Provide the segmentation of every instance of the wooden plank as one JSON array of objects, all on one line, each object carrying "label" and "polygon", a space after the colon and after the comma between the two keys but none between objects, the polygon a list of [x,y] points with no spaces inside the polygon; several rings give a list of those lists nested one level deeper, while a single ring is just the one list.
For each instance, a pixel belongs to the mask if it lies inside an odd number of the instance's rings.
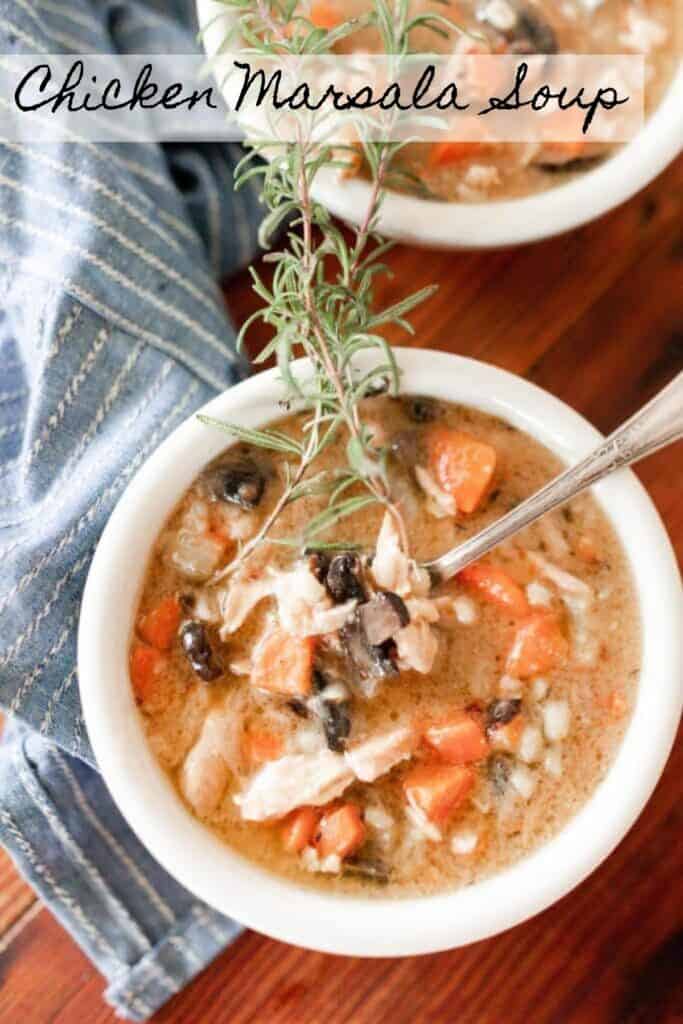
[{"label": "wooden plank", "polygon": [[[679,781],[683,772],[683,749],[679,742],[651,801],[630,833],[597,872],[557,905],[508,933],[463,949],[427,957],[371,961],[312,954],[248,932],[154,1018],[161,1024],[263,1024],[371,1024],[391,1020],[393,1024],[502,1024],[672,1024],[683,1020],[682,932],[683,914],[680,897],[680,841],[683,825]],[[639,196],[598,223],[540,245],[491,253],[427,253],[399,246],[389,256],[395,278],[382,283],[378,295],[388,301],[407,290],[438,280],[441,292],[416,315],[417,336],[408,343],[477,356],[530,377],[577,408],[603,430],[610,430],[683,367],[683,163],[681,159]],[[19,932],[0,959],[0,1024],[71,1024],[75,1020],[103,1024],[117,1018],[102,1002],[103,983],[94,968],[45,910]],[[679,557],[683,560],[683,462],[679,449],[670,448],[645,461],[637,470],[664,518]],[[0,932],[22,916],[30,895],[0,858],[0,914],[8,913]],[[241,275],[228,289],[228,303],[238,323],[255,308],[247,275]],[[262,345],[268,331],[259,328],[250,340],[252,352]]]}]

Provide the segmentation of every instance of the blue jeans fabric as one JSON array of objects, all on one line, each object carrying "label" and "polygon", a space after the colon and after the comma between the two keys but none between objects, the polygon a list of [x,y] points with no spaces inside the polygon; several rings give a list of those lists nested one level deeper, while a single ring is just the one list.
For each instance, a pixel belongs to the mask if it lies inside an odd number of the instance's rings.
[{"label": "blue jeans fabric", "polygon": [[[253,188],[234,194],[231,174],[240,149],[234,146],[100,145],[77,141],[59,144],[0,143],[0,702],[10,716],[0,749],[0,838],[36,891],[108,979],[107,998],[123,1016],[143,1021],[215,956],[240,929],[190,896],[153,861],[123,822],[97,773],[81,714],[76,673],[76,638],[81,593],[97,539],[126,484],[163,437],[206,400],[238,379],[247,369],[234,348],[234,332],[226,318],[217,281],[247,264],[257,252],[258,198]],[[0,0],[0,52],[191,52],[197,46],[192,0]]]}]

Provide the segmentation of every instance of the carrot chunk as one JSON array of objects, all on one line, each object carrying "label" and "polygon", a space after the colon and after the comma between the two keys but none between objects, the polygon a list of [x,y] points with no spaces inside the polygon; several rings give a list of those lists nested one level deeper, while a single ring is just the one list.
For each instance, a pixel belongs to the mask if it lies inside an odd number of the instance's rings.
[{"label": "carrot chunk", "polygon": [[308,806],[303,806],[291,812],[284,821],[281,832],[283,847],[287,852],[296,853],[300,852],[312,839],[316,830],[319,818],[319,811],[315,808]]},{"label": "carrot chunk", "polygon": [[473,512],[481,502],[490,485],[496,467],[496,451],[489,445],[479,441],[465,433],[446,427],[439,427],[430,431],[427,440],[430,468],[441,489],[453,496],[458,510],[467,513]]},{"label": "carrot chunk", "polygon": [[243,757],[249,767],[254,768],[268,761],[275,760],[281,756],[283,751],[283,741],[279,735],[262,729],[254,729],[244,733],[242,744]]},{"label": "carrot chunk", "polygon": [[458,711],[442,722],[431,726],[426,730],[425,737],[426,741],[443,759],[451,764],[458,765],[479,760],[487,756],[489,747],[482,725],[464,711]]},{"label": "carrot chunk", "polygon": [[535,611],[518,628],[506,664],[506,669],[509,674],[521,679],[551,671],[561,665],[568,655],[568,645],[557,618],[553,613],[545,611]]},{"label": "carrot chunk", "polygon": [[310,20],[315,27],[331,30],[337,27],[343,21],[343,14],[332,5],[322,0],[315,0],[311,5],[310,14]]},{"label": "carrot chunk", "polygon": [[443,824],[448,820],[470,791],[474,784],[475,773],[468,767],[444,764],[420,765],[410,771],[403,780],[404,792],[409,803],[424,813],[428,819],[438,825]]},{"label": "carrot chunk", "polygon": [[324,858],[330,855],[336,855],[343,859],[354,853],[363,843],[366,831],[359,808],[355,805],[349,803],[337,807],[325,813],[320,821],[315,841],[315,846],[320,857]]},{"label": "carrot chunk", "polygon": [[167,650],[172,646],[178,630],[181,618],[181,606],[175,597],[169,596],[164,598],[145,616],[139,621],[138,630],[140,635],[148,644],[160,650]]},{"label": "carrot chunk", "polygon": [[450,140],[433,143],[430,150],[429,163],[433,166],[448,166],[476,158],[481,155],[485,145],[479,142]]},{"label": "carrot chunk", "polygon": [[148,710],[152,710],[163,704],[163,670],[166,664],[165,654],[155,648],[142,644],[136,644],[133,649],[130,658],[130,673],[133,689],[137,702],[141,704]]},{"label": "carrot chunk", "polygon": [[486,562],[478,562],[467,567],[459,572],[456,577],[459,582],[473,589],[485,600],[496,605],[516,617],[522,618],[528,615],[531,610],[523,590],[505,571]]},{"label": "carrot chunk", "polygon": [[264,639],[258,646],[254,654],[251,681],[254,686],[272,692],[306,697],[311,691],[315,637],[294,637],[281,630],[276,630]]}]

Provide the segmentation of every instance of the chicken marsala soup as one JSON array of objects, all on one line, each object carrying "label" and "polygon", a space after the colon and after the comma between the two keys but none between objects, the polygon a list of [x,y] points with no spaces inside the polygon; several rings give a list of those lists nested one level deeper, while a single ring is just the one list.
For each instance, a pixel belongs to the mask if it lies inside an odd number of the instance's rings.
[{"label": "chicken marsala soup", "polygon": [[[412,0],[411,13],[432,12],[444,15],[478,37],[451,32],[446,40],[425,29],[415,29],[411,37],[413,48],[427,52],[470,54],[576,53],[581,54],[645,54],[645,109],[649,114],[659,102],[673,74],[681,52],[680,8],[669,0],[451,0],[445,4],[439,0]],[[544,190],[590,168],[615,150],[615,145],[577,141],[537,143],[475,143],[456,140],[410,146],[397,160],[394,168],[407,172],[411,190],[439,199],[473,202],[514,197]],[[352,17],[361,15],[371,7],[368,0],[302,0],[314,24],[328,29]],[[377,31],[365,29],[347,38],[338,49],[379,52],[381,45]],[[499,95],[503,83],[469,83],[485,96]],[[346,173],[363,173],[360,151]]]},{"label": "chicken marsala soup", "polygon": [[[405,552],[398,521],[383,506],[367,506],[323,534],[327,547],[304,551],[289,544],[263,543],[229,575],[220,573],[261,525],[283,491],[287,456],[241,445],[231,447],[201,473],[168,520],[156,544],[145,578],[130,655],[131,680],[150,746],[190,811],[243,855],[292,880],[340,890],[414,895],[464,885],[509,865],[554,835],[589,797],[615,755],[633,704],[639,666],[639,616],[628,565],[611,526],[592,497],[582,496],[449,581],[433,588],[420,562],[437,555],[500,516],[560,471],[558,459],[530,436],[478,411],[426,399],[381,396],[365,400],[361,412],[377,443],[390,446],[387,474],[410,548]],[[295,540],[328,500],[316,493],[290,503],[275,524],[272,540]],[[342,432],[315,469],[333,474],[347,465]],[[294,415],[278,424],[286,434],[299,435],[302,420]]]}]

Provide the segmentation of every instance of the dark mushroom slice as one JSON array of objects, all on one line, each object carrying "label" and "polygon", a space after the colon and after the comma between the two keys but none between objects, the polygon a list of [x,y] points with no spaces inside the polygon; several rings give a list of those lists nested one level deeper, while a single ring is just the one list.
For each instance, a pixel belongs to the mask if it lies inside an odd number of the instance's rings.
[{"label": "dark mushroom slice", "polygon": [[340,604],[350,600],[356,600],[363,603],[367,598],[366,591],[362,581],[362,565],[359,556],[353,552],[342,552],[331,559],[325,580],[325,585],[330,595],[336,603]]},{"label": "dark mushroom slice", "polygon": [[556,34],[548,22],[541,17],[537,11],[525,7],[518,10],[515,25],[507,36],[510,42],[510,48],[512,53],[521,55],[540,54],[552,55],[558,53],[558,44]]},{"label": "dark mushroom slice", "polygon": [[340,638],[353,672],[362,679],[372,678],[377,679],[398,676],[398,669],[395,662],[396,648],[393,640],[387,640],[382,644],[375,646],[368,645],[359,615],[360,608],[340,630]]},{"label": "dark mushroom slice", "polygon": [[305,719],[309,718],[309,712],[305,702],[296,698],[294,698],[286,702],[286,707],[299,717]]},{"label": "dark mushroom slice", "polygon": [[399,595],[388,591],[381,591],[359,608],[358,613],[365,640],[369,647],[376,647],[381,645],[409,623],[410,617],[407,607]]},{"label": "dark mushroom slice", "polygon": [[512,759],[506,755],[497,754],[490,757],[487,763],[487,773],[494,791],[497,796],[502,796],[507,787],[512,768]]},{"label": "dark mushroom slice", "polygon": [[308,567],[318,581],[324,585],[330,565],[330,556],[326,551],[308,547],[304,549],[304,557],[307,561]]},{"label": "dark mushroom slice", "polygon": [[181,624],[179,635],[181,647],[195,673],[205,682],[211,682],[223,675],[223,669],[215,657],[209,640],[206,628],[202,623],[196,620],[190,620]]},{"label": "dark mushroom slice", "polygon": [[261,500],[265,489],[266,475],[263,469],[249,453],[237,450],[234,454],[230,453],[223,462],[210,471],[206,481],[211,496],[216,500],[232,503],[245,510],[252,510],[257,507]]},{"label": "dark mushroom slice", "polygon": [[441,409],[438,403],[433,399],[426,397],[415,397],[405,399],[404,406],[407,415],[412,422],[422,424],[432,422],[438,418],[441,414]]},{"label": "dark mushroom slice", "polygon": [[365,855],[362,852],[345,860],[343,866],[344,874],[360,877],[381,885],[387,884],[390,877],[390,869],[381,859],[373,856]]},{"label": "dark mushroom slice", "polygon": [[341,702],[320,700],[320,716],[328,748],[337,753],[343,752],[346,748],[346,743],[351,731],[350,705],[348,701]]},{"label": "dark mushroom slice", "polygon": [[490,733],[499,727],[504,726],[520,713],[521,707],[521,700],[517,698],[512,699],[503,699],[495,700],[487,706],[486,713],[486,732]]}]

